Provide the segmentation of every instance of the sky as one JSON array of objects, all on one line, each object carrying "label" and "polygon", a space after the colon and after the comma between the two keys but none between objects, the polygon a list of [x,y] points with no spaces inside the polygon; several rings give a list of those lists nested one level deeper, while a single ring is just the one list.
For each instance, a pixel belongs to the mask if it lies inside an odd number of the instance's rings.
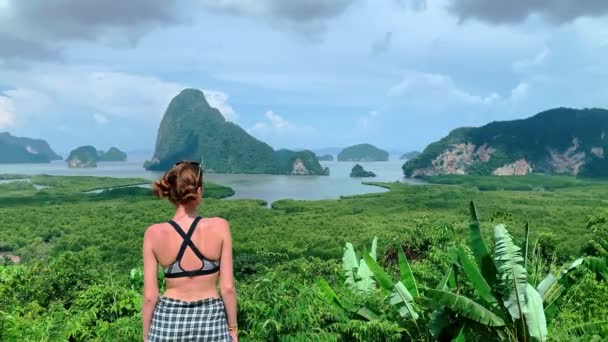
[{"label": "sky", "polygon": [[420,150],[460,126],[480,126],[492,121],[524,118],[554,107],[608,107],[608,0],[517,0],[503,1],[469,0],[30,0],[0,0],[0,130],[20,136],[45,139],[61,154],[81,145],[93,145],[103,150],[115,145],[124,150],[153,150],[160,121],[169,101],[184,88],[203,89],[209,102],[228,119],[275,148],[323,148],[367,142],[394,151]]}]

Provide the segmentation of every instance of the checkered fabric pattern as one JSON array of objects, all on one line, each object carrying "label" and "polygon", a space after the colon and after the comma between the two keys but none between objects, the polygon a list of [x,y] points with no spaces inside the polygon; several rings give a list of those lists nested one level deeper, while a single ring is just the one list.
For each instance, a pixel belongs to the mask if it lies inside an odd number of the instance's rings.
[{"label": "checkered fabric pattern", "polygon": [[180,341],[230,342],[231,338],[228,329],[223,301],[218,298],[209,298],[197,301],[188,302],[165,297],[160,297],[153,314],[152,321],[147,340],[150,342],[167,341]]}]

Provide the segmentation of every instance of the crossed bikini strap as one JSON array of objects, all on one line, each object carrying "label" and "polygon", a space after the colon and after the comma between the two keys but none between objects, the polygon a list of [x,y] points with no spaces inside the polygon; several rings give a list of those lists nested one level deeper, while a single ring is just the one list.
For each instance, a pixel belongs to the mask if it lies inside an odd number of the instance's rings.
[{"label": "crossed bikini strap", "polygon": [[203,218],[199,216],[193,222],[187,234],[185,233],[177,223],[172,220],[169,222],[183,239],[183,241],[180,247],[176,260],[179,262],[183,256],[187,247],[190,247],[194,253],[201,261],[205,259],[203,255],[193,243],[191,238],[199,222]]}]

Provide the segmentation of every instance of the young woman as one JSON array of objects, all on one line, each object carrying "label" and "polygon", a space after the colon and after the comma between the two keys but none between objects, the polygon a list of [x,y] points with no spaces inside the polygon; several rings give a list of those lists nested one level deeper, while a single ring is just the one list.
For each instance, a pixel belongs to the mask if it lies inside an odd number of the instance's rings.
[{"label": "young woman", "polygon": [[[143,246],[144,274],[144,299],[142,311],[144,340],[149,342],[166,341],[237,341],[236,293],[234,285],[233,274],[232,241],[228,222],[220,218],[203,218],[198,215],[197,208],[201,202],[203,191],[203,176],[201,164],[192,162],[179,162],[162,176],[160,180],[154,183],[153,190],[159,198],[167,198],[176,208],[174,216],[169,222],[152,225],[145,232]],[[165,292],[160,298],[157,280],[157,272],[159,263],[163,269],[167,287]],[[220,299],[217,289],[218,277],[221,294]]]}]

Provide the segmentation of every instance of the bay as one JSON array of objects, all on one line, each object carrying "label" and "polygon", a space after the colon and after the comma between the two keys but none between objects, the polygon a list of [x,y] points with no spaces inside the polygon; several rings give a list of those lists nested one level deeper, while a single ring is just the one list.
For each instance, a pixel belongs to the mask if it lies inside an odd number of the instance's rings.
[{"label": "bay", "polygon": [[[234,188],[236,194],[229,199],[262,199],[269,203],[282,199],[314,200],[323,199],[333,199],[344,196],[387,191],[384,188],[361,184],[365,182],[405,182],[413,184],[424,184],[420,181],[404,178],[401,168],[403,161],[394,156],[388,162],[359,162],[365,169],[376,173],[377,177],[373,178],[349,178],[350,171],[356,162],[320,162],[325,167],[329,167],[331,176],[254,175],[250,174],[229,174],[205,173],[205,180]],[[151,181],[159,178],[163,173],[155,171],[147,171],[142,167],[144,159],[124,162],[99,162],[97,168],[77,169],[69,169],[64,161],[56,161],[45,164],[0,164],[0,174],[6,173],[32,175],[44,174],[51,175],[78,176],[135,177],[144,178]]]}]

